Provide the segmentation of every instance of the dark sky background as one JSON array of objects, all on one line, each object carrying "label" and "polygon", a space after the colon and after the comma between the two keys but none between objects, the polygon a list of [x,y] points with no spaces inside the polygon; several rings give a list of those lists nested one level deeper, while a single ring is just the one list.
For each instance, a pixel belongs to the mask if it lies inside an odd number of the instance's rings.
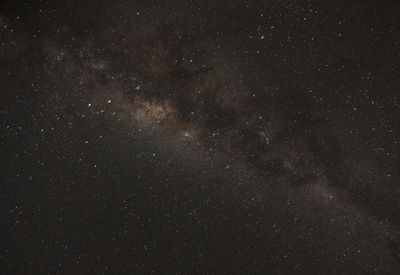
[{"label": "dark sky background", "polygon": [[95,274],[200,273],[347,274],[397,274],[400,266],[400,1],[149,1],[46,1],[2,0],[0,5],[1,175],[0,194],[1,224],[0,258],[2,274]]}]

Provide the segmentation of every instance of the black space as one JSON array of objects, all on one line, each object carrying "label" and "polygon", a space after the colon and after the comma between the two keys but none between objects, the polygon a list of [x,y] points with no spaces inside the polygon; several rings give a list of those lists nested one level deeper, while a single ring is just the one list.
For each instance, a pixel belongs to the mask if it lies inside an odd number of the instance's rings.
[{"label": "black space", "polygon": [[0,6],[1,178],[0,190],[1,228],[0,256],[1,274],[125,274],[260,273],[283,274],[399,274],[400,260],[400,1],[277,1],[154,1],[2,0]]}]

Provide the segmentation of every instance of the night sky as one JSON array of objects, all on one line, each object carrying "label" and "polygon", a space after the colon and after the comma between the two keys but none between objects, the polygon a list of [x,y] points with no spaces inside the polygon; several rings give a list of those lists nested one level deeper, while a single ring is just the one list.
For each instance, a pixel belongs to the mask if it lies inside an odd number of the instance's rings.
[{"label": "night sky", "polygon": [[190,274],[194,273],[287,274],[400,274],[400,1],[347,1],[293,0],[238,1],[112,0],[107,1],[81,0],[1,0],[0,5],[0,77],[1,109],[0,254],[1,274]]}]

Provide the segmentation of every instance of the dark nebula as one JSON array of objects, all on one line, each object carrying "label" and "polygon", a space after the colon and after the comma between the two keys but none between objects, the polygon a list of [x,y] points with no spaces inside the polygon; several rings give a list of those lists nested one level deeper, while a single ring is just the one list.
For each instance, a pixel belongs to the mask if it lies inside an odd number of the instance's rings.
[{"label": "dark nebula", "polygon": [[3,274],[105,274],[190,273],[355,274],[399,274],[400,263],[400,3],[395,1],[116,1],[7,0],[0,3],[0,63],[1,115],[1,228],[0,259]]}]

